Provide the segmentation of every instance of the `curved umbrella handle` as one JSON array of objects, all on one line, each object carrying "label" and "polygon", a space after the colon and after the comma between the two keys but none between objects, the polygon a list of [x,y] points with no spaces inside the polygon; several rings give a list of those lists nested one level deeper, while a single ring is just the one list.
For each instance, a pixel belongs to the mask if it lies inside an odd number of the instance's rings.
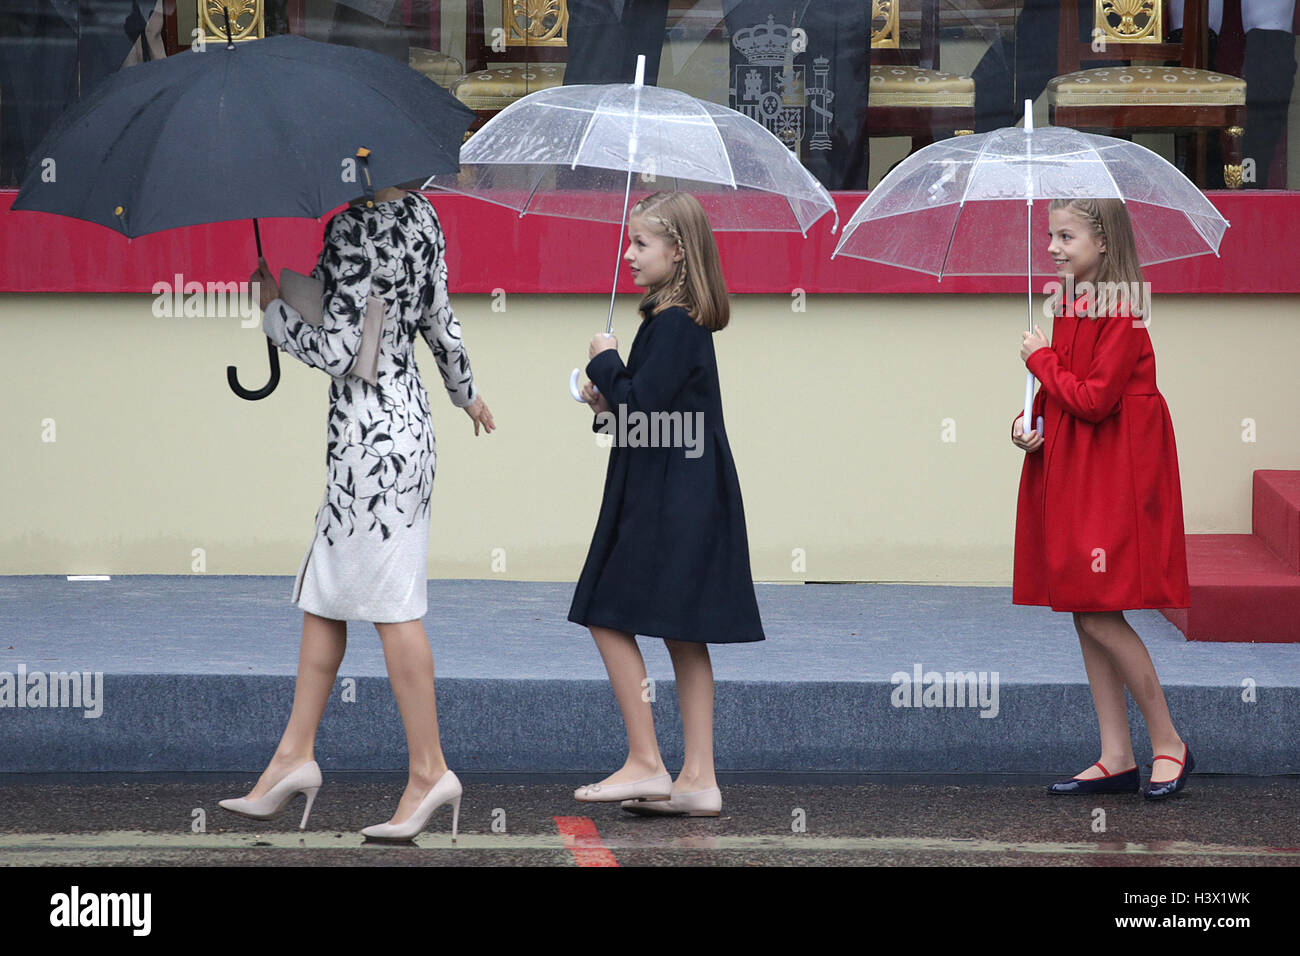
[{"label": "curved umbrella handle", "polygon": [[227,377],[229,386],[236,395],[250,401],[260,400],[270,395],[276,388],[280,379],[280,368],[277,348],[268,335],[266,340],[270,369],[270,376],[267,384],[256,390],[247,389],[239,384],[237,370],[234,365],[227,366]]},{"label": "curved umbrella handle", "polygon": [[[574,367],[569,383],[569,391],[574,400],[585,403],[586,400],[582,397],[579,385],[580,370]],[[599,393],[599,389],[592,383],[592,390]]]}]

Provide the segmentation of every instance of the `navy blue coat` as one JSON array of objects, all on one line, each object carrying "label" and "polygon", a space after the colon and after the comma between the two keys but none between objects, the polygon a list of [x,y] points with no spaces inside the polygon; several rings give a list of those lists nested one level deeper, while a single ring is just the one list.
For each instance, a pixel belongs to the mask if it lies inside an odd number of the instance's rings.
[{"label": "navy blue coat", "polygon": [[[740,485],[725,431],[712,333],[698,324],[681,307],[669,307],[655,316],[646,312],[624,363],[616,350],[604,350],[589,362],[586,374],[607,399],[615,416],[623,409],[624,425],[596,415],[592,431],[607,430],[613,435],[602,502],[588,556],[578,582],[568,617],[572,622],[662,638],[705,643],[751,642],[764,640],[753,586]],[[679,426],[664,427],[670,416],[659,415],[660,428],[646,427],[638,439],[635,413],[653,421],[652,412],[678,413]],[[655,447],[647,443],[675,437],[687,447]],[[625,447],[619,445],[623,428],[628,439]]]}]

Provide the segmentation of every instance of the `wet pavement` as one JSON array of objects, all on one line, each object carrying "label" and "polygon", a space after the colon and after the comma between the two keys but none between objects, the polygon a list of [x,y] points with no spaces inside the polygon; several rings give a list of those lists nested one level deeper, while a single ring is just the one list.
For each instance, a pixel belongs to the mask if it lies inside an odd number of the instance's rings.
[{"label": "wet pavement", "polygon": [[1197,777],[1182,797],[1152,804],[1135,794],[1056,798],[1042,789],[1049,778],[860,777],[820,775],[805,778],[722,776],[723,814],[716,818],[642,818],[623,812],[617,804],[580,804],[571,797],[573,788],[590,780],[567,776],[465,776],[457,842],[451,843],[451,808],[441,808],[414,844],[397,846],[364,842],[359,828],[389,819],[405,781],[401,775],[328,773],[304,832],[296,829],[304,804],[299,796],[275,820],[258,823],[219,809],[217,800],[246,793],[254,777],[228,774],[0,776],[0,866],[274,866],[466,866],[475,867],[850,866],[1283,867],[1300,865],[1300,779]]}]

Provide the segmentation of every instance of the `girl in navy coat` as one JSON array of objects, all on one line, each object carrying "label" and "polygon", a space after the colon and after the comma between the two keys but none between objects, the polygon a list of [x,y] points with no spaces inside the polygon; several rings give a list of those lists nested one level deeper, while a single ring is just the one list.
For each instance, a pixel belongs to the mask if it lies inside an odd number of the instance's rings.
[{"label": "girl in navy coat", "polygon": [[[567,619],[589,627],[604,661],[629,734],[625,766],[601,781],[574,791],[582,802],[618,802],[634,813],[717,816],[722,806],[713,766],[713,678],[707,644],[764,640],[752,581],[740,486],[724,427],[713,335],[729,323],[729,304],[713,235],[699,202],[687,193],[657,193],[638,202],[630,211],[626,259],[636,284],[647,290],[640,305],[642,320],[625,363],[614,337],[599,333],[592,339],[583,396],[596,414],[592,430],[613,436],[602,503],[589,553]],[[675,784],[664,766],[655,735],[644,666],[635,635],[664,638],[673,663],[685,737],[685,760]]]}]

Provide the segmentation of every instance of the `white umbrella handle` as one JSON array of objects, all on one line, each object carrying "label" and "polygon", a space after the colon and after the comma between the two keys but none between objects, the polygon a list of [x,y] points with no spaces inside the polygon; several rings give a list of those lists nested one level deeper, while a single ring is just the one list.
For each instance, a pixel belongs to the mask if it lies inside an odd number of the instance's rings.
[{"label": "white umbrella handle", "polygon": [[[1035,379],[1033,373],[1029,372],[1026,379],[1025,402],[1024,414],[1022,422],[1027,423],[1031,422],[1031,410],[1033,395],[1034,383]],[[1044,434],[1043,416],[1038,416],[1036,423],[1036,430],[1040,437]],[[1022,423],[1022,433],[1027,436],[1029,433]]]},{"label": "white umbrella handle", "polygon": [[[574,367],[569,383],[569,391],[574,400],[584,403],[586,401],[582,396],[579,386],[580,370]],[[598,393],[598,389],[592,382],[592,390]]]},{"label": "white umbrella handle", "polygon": [[[1028,331],[1033,332],[1032,287],[1032,246],[1031,225],[1033,196],[1030,163],[1031,150],[1027,139],[1026,144],[1026,169],[1028,197],[1026,223],[1026,247]],[[1034,388],[1034,375],[1027,371],[1022,430],[1023,434],[1028,435],[1025,425],[1032,423],[1031,412]],[[1032,100],[1026,99],[1024,103],[1024,127],[1027,133],[1033,133]],[[1036,424],[1038,435],[1043,436],[1043,420],[1040,415]]]},{"label": "white umbrella handle", "polygon": [[[579,386],[580,369],[574,368],[571,374],[569,385],[569,391],[574,400],[585,403],[586,400],[582,397]],[[591,385],[593,392],[599,394],[599,390],[593,381]],[[603,334],[609,337],[611,333],[607,331]]]},{"label": "white umbrella handle", "polygon": [[[580,369],[574,368],[572,372],[569,384],[569,390],[571,395],[576,401],[585,403],[587,400],[582,397],[579,384]],[[599,395],[599,389],[593,382],[591,385],[592,391]]]}]

